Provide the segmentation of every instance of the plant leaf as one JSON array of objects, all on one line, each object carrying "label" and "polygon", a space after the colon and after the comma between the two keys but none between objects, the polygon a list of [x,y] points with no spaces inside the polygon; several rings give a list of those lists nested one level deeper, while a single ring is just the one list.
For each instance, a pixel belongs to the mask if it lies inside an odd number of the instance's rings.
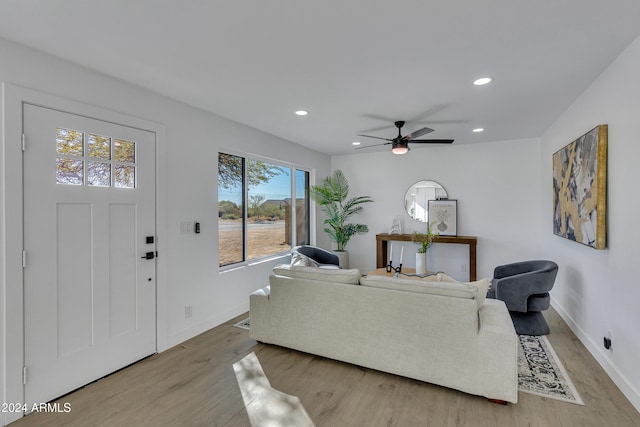
[{"label": "plant leaf", "polygon": [[361,224],[348,224],[347,221],[352,215],[356,215],[362,212],[364,203],[369,203],[374,201],[368,196],[361,196],[355,197],[346,201],[349,191],[349,185],[347,179],[341,170],[336,169],[331,176],[327,177],[322,181],[322,185],[310,187],[310,196],[318,205],[326,217],[324,224],[329,227],[324,229],[330,239],[337,244],[338,250],[343,250],[352,235],[368,233],[368,226]]}]

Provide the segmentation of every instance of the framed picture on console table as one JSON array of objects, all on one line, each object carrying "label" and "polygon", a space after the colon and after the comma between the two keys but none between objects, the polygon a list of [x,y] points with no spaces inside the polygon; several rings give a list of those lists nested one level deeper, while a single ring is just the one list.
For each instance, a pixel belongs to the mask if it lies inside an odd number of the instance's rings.
[{"label": "framed picture on console table", "polygon": [[457,236],[457,200],[449,199],[440,199],[438,200],[430,200],[428,203],[428,216],[430,224],[434,225],[434,231],[438,233],[442,236]]}]

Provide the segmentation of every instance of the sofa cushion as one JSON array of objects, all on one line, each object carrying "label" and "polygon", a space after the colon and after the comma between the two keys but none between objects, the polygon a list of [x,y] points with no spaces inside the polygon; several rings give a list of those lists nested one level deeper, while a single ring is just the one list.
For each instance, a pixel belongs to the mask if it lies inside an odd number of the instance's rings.
[{"label": "sofa cushion", "polygon": [[441,272],[430,274],[426,276],[410,275],[405,275],[401,273],[401,276],[398,278],[413,280],[418,280],[430,282],[432,281],[445,282],[451,282],[460,283],[459,281]]},{"label": "sofa cushion", "polygon": [[487,294],[489,288],[492,280],[488,278],[479,280],[472,282],[461,282],[441,272],[424,277],[408,276],[414,279],[426,281],[434,281],[456,283],[464,283],[469,285],[474,286],[478,289],[477,297],[478,307],[482,306],[486,298]]},{"label": "sofa cushion", "polygon": [[437,273],[436,276],[438,281],[459,283],[461,282],[443,273]]},{"label": "sofa cushion", "polygon": [[425,280],[431,277],[417,279],[415,278],[396,278],[378,275],[370,275],[360,278],[360,284],[366,286],[414,292],[469,299],[476,299],[478,308],[484,303],[489,283],[489,279],[483,279],[475,282],[463,283],[447,277],[443,280]]},{"label": "sofa cushion", "polygon": [[361,274],[358,269],[326,269],[314,267],[302,266],[296,266],[284,264],[278,264],[273,269],[273,273],[276,275],[294,278],[299,278],[320,281],[358,285],[360,280]]},{"label": "sofa cushion", "polygon": [[477,289],[465,284],[453,282],[445,282],[434,280],[420,280],[405,278],[396,278],[378,275],[368,275],[360,279],[360,285],[381,288],[407,291],[411,292],[432,294],[446,296],[450,296],[469,299],[475,298],[477,294]]}]

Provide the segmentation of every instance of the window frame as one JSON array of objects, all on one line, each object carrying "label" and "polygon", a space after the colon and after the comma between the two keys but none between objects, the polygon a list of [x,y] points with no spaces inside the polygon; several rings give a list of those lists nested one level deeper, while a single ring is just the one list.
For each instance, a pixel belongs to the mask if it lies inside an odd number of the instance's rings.
[{"label": "window frame", "polygon": [[[290,231],[291,248],[295,247],[298,241],[297,230],[297,215],[295,215],[296,191],[296,177],[298,170],[307,174],[305,197],[306,209],[305,226],[307,234],[306,244],[312,244],[315,240],[315,235],[312,230],[316,218],[311,208],[312,204],[309,195],[309,190],[312,185],[314,173],[311,168],[276,159],[219,148],[216,162],[218,172],[220,155],[228,155],[242,158],[243,163],[242,194],[242,260],[220,266],[220,230],[218,226],[218,268],[221,273],[279,258],[290,256],[291,249],[276,253],[248,259],[248,228],[247,224],[249,204],[248,203],[249,189],[247,184],[248,178],[249,161],[258,161],[289,169],[290,173],[290,187],[293,212],[291,216]],[[219,210],[220,199],[219,182],[216,191]]]}]

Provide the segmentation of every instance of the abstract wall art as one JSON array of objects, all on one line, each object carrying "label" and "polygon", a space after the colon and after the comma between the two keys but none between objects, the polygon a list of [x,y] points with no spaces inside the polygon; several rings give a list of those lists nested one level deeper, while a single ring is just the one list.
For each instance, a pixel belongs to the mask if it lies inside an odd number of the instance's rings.
[{"label": "abstract wall art", "polygon": [[583,244],[596,249],[606,249],[606,209],[608,125],[601,124],[553,154],[553,230],[554,234]]}]

